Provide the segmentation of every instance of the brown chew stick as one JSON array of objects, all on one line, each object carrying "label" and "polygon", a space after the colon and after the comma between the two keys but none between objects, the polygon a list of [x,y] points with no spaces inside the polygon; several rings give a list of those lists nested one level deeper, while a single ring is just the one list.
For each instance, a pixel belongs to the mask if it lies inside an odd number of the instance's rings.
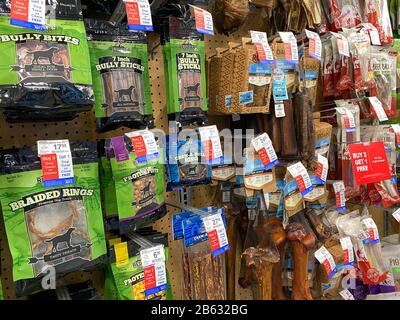
[{"label": "brown chew stick", "polygon": [[291,100],[287,100],[289,101],[284,101],[285,117],[279,119],[280,123],[281,133],[281,155],[285,157],[290,156],[296,156],[298,153],[298,148],[295,129],[294,112],[293,104]]},{"label": "brown chew stick", "polygon": [[293,300],[313,300],[310,290],[308,279],[308,261],[309,251],[314,247],[316,239],[311,233],[307,233],[305,227],[300,223],[295,222],[288,225],[286,230],[287,232],[287,237],[291,244],[294,262],[293,287]]}]

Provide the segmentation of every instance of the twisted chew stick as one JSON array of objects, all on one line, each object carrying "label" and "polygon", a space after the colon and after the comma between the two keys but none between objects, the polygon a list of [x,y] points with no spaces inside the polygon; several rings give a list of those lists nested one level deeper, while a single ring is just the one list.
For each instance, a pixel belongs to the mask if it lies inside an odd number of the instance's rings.
[{"label": "twisted chew stick", "polygon": [[305,227],[300,223],[295,222],[288,225],[286,230],[287,232],[287,237],[291,243],[294,261],[293,288],[293,300],[314,300],[312,298],[308,281],[308,261],[309,251],[314,247],[316,239],[311,233],[307,233]]},{"label": "twisted chew stick", "polygon": [[227,296],[228,300],[235,300],[235,291],[236,283],[235,278],[236,274],[236,270],[235,266],[236,262],[236,254],[237,240],[236,236],[237,228],[237,216],[229,214],[226,216],[227,230],[227,235],[230,248],[226,254],[226,259],[227,281]]}]

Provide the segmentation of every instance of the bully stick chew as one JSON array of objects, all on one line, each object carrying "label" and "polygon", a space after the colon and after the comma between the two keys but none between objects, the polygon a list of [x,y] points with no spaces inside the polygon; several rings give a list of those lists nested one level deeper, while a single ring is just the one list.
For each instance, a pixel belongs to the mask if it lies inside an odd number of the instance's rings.
[{"label": "bully stick chew", "polygon": [[294,113],[294,109],[292,101],[288,100],[289,101],[284,101],[285,114],[286,116],[282,118],[279,118],[280,125],[281,131],[281,154],[283,157],[292,156],[296,156],[298,153],[298,149],[295,128]]},{"label": "bully stick chew", "polygon": [[236,283],[235,278],[236,274],[236,270],[235,266],[236,262],[236,256],[237,240],[236,236],[237,228],[237,215],[227,214],[226,217],[228,242],[230,246],[230,250],[226,251],[226,259],[227,281],[227,300],[235,300],[235,289]]},{"label": "bully stick chew", "polygon": [[291,244],[294,260],[293,289],[293,300],[313,300],[310,290],[308,279],[308,260],[309,252],[314,246],[316,240],[312,233],[308,233],[302,223],[295,222],[288,225],[286,230],[287,232],[287,237]]}]

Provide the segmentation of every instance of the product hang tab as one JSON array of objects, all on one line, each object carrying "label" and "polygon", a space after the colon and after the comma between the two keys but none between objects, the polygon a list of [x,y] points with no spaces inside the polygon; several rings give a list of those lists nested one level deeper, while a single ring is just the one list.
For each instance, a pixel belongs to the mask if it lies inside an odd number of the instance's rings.
[{"label": "product hang tab", "polygon": [[332,36],[333,34],[337,42],[337,45],[338,51],[341,56],[350,57],[350,49],[348,40],[344,35],[332,32],[331,31]]},{"label": "product hang tab", "polygon": [[26,28],[43,31],[46,30],[46,0],[12,0],[11,3],[10,24],[21,27]]},{"label": "product hang tab", "polygon": [[158,159],[159,155],[158,147],[157,143],[155,139],[154,133],[148,130],[141,130],[128,133],[125,134],[130,138],[136,157],[136,161],[139,163],[143,163]]},{"label": "product hang tab", "polygon": [[201,127],[198,129],[200,134],[201,142],[204,154],[207,162],[214,165],[222,164],[224,160],[219,133],[218,129],[217,129],[216,125],[212,125],[214,126]]},{"label": "product hang tab", "polygon": [[343,181],[335,181],[333,184],[333,191],[334,189],[336,207],[337,211],[343,213],[346,209],[346,201],[345,190],[345,186]]},{"label": "product hang tab", "polygon": [[190,5],[191,9],[194,14],[196,30],[200,33],[208,35],[214,35],[214,31],[213,18],[210,12],[196,6]]},{"label": "product hang tab", "polygon": [[307,171],[307,170],[301,162],[298,162],[288,167],[287,169],[292,176],[296,181],[298,185],[300,191],[303,196],[303,197],[313,190],[311,179]]},{"label": "product hang tab", "polygon": [[70,144],[68,140],[41,140],[37,142],[38,151],[38,155],[41,161],[44,187],[46,188],[70,185],[75,184],[74,177],[72,156],[70,148]]},{"label": "product hang tab", "polygon": [[257,152],[263,165],[266,170],[270,170],[278,164],[279,164],[279,161],[274,148],[271,140],[267,133],[265,133],[257,137],[252,140],[252,144],[254,148]]},{"label": "product hang tab", "polygon": [[264,32],[254,31],[250,31],[252,42],[255,45],[258,59],[261,64],[272,64],[274,63],[274,59],[272,50],[268,42],[267,34]]},{"label": "product hang tab", "polygon": [[150,31],[154,31],[152,20],[151,10],[150,5],[148,0],[124,0],[125,4],[129,30],[133,30]]},{"label": "product hang tab", "polygon": [[305,29],[305,31],[306,35],[309,40],[309,56],[316,59],[321,60],[322,60],[322,42],[318,33],[313,32],[309,30]]},{"label": "product hang tab", "polygon": [[226,231],[226,227],[223,220],[221,210],[219,210],[216,214],[212,214],[204,216],[202,218],[205,229],[207,233],[212,253],[214,257],[219,255],[229,250],[229,246],[228,239]]},{"label": "product hang tab", "polygon": [[297,41],[293,33],[291,32],[279,32],[279,35],[281,39],[284,44],[285,58],[288,62],[295,64],[299,64],[299,57],[298,50]]}]

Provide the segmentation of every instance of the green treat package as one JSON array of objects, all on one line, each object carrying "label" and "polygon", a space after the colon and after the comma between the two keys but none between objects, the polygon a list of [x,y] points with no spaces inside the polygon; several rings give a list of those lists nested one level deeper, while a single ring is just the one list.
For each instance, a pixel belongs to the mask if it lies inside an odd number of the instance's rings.
[{"label": "green treat package", "polygon": [[207,122],[206,112],[207,110],[206,87],[205,56],[205,50],[204,37],[195,30],[193,19],[186,23],[182,19],[171,16],[167,18],[169,23],[163,23],[163,28],[168,28],[168,30],[164,30],[161,35],[162,39],[164,66],[167,92],[167,110],[170,118],[179,122],[184,125],[188,125],[193,123],[202,124]]},{"label": "green treat package", "polygon": [[4,296],[3,291],[1,279],[0,280],[0,300],[4,300]]},{"label": "green treat package", "polygon": [[98,132],[105,132],[123,126],[134,129],[143,129],[153,127],[153,122],[148,64],[147,41],[146,33],[141,31],[129,31],[127,24],[114,25],[107,21],[85,20],[86,30],[88,35],[95,101],[95,110]]},{"label": "green treat package", "polygon": [[0,5],[3,9],[0,13],[0,105],[8,121],[13,122],[17,121],[48,120],[66,120],[73,119],[80,112],[89,111],[92,107],[94,98],[93,94],[89,52],[81,9],[80,1],[59,0],[54,7],[47,6],[46,10],[55,10],[54,14],[48,22],[50,26],[45,31],[41,31],[10,25],[10,14],[9,1],[0,0]]},{"label": "green treat package", "polygon": [[106,267],[104,277],[105,275],[104,288],[104,294],[103,296],[104,300],[118,300],[118,293],[116,285],[114,281],[113,274],[111,269],[111,265],[107,265]]},{"label": "green treat package", "polygon": [[12,257],[13,275],[17,295],[25,295],[42,289],[41,279],[46,275],[52,275],[52,270],[57,277],[73,271],[80,271],[92,268],[99,263],[103,263],[106,257],[106,248],[105,235],[101,207],[98,171],[98,161],[95,142],[70,143],[73,166],[74,178],[74,184],[60,187],[45,188],[43,182],[41,164],[36,148],[26,148],[0,151],[0,199],[8,241]]},{"label": "green treat package", "polygon": [[165,182],[163,159],[164,156],[163,149],[159,149],[158,153],[154,159],[142,162],[139,162],[133,149],[131,140],[126,136],[115,137],[105,141],[107,146],[109,142],[112,147],[111,165],[115,186],[118,210],[120,233],[124,234],[151,223],[163,217],[167,212],[164,198]]},{"label": "green treat package", "polygon": [[[111,267],[115,284],[117,291],[119,300],[171,300],[173,299],[168,272],[166,270],[167,285],[167,289],[154,294],[148,295],[146,298],[145,289],[144,272],[141,261],[140,254],[141,245],[133,240],[122,244],[127,246],[128,256],[128,260],[121,260],[118,256],[120,254],[114,245],[110,250]],[[168,260],[168,235],[166,234],[155,233],[145,236],[145,239],[155,245],[160,244],[164,244],[164,253],[167,260]]]}]

